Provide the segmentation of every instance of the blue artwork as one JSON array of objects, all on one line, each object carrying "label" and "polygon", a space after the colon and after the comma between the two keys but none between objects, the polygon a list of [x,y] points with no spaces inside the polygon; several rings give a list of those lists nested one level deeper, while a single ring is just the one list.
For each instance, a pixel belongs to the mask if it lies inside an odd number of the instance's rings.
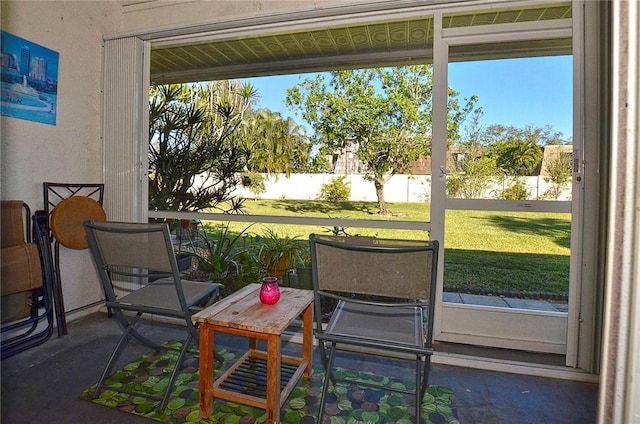
[{"label": "blue artwork", "polygon": [[59,53],[4,31],[0,31],[0,76],[1,82],[0,115],[21,119],[39,122],[56,126],[58,67]]}]

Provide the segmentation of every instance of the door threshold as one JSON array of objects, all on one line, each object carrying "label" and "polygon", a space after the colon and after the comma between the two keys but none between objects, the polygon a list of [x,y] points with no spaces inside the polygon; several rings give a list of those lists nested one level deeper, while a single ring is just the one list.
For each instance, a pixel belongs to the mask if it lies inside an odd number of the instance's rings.
[{"label": "door threshold", "polygon": [[558,379],[589,383],[599,383],[599,376],[582,370],[561,365],[530,362],[524,362],[519,360],[507,359],[497,357],[479,356],[468,353],[458,353],[442,351],[436,349],[432,357],[432,363],[437,364],[455,366],[500,372]]}]

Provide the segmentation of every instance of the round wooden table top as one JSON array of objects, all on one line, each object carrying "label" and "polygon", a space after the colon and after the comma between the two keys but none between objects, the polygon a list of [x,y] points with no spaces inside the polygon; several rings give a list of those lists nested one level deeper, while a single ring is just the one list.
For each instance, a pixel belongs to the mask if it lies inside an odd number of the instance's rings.
[{"label": "round wooden table top", "polygon": [[106,214],[100,203],[93,199],[82,196],[73,196],[65,199],[56,205],[51,214],[51,230],[55,238],[64,246],[71,249],[84,249],[88,247],[86,233],[83,224],[85,220],[106,221]]}]

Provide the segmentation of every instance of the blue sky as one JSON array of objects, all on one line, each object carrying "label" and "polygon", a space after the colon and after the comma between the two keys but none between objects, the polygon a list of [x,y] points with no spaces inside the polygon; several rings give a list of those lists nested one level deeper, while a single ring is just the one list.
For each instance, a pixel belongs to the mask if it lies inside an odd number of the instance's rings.
[{"label": "blue sky", "polygon": [[[476,94],[480,97],[478,104],[484,109],[484,115],[480,125],[485,127],[494,124],[512,125],[521,128],[528,125],[543,127],[549,125],[556,131],[562,132],[565,139],[570,139],[572,132],[572,56],[548,57],[469,62],[449,64],[449,86],[460,93],[461,99]],[[305,123],[297,116],[285,106],[286,89],[292,87],[310,74],[304,75],[290,75],[256,78],[249,79],[260,93],[259,108],[265,108],[281,113],[283,117],[293,117],[299,125]]]}]

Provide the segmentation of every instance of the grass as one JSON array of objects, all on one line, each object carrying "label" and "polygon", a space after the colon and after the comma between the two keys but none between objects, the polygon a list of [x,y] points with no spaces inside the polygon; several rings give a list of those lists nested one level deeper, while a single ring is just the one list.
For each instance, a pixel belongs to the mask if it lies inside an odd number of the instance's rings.
[{"label": "grass", "polygon": [[456,211],[447,211],[446,217],[445,244],[445,263],[444,272],[445,288],[452,291],[527,297],[550,297],[564,299],[568,292],[570,252],[570,214],[552,213],[530,213],[475,211]]},{"label": "grass", "polygon": [[[473,293],[505,294],[511,296],[534,297],[565,297],[568,291],[569,272],[570,214],[551,213],[473,211],[451,210],[446,212],[444,281],[445,290]],[[245,214],[291,216],[429,221],[429,203],[390,203],[390,209],[395,216],[383,217],[376,215],[377,206],[376,202],[353,202],[331,203],[313,200],[248,200],[245,205]],[[255,224],[250,230],[254,235],[264,234],[266,228],[271,228],[279,234],[306,239],[310,233],[330,233],[334,229],[300,225]],[[426,238],[427,234],[416,231],[354,228],[344,228],[349,235],[369,235],[381,237],[416,239]],[[231,228],[239,232],[249,224],[232,222]]]}]

